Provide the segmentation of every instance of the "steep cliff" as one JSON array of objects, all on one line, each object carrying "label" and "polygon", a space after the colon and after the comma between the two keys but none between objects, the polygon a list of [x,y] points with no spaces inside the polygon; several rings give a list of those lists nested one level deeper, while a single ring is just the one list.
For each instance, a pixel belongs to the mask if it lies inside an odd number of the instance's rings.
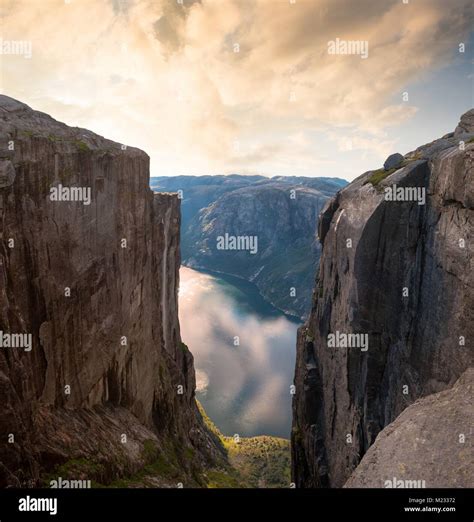
[{"label": "steep cliff", "polygon": [[72,469],[75,474],[105,484],[157,463],[155,485],[202,484],[200,473],[209,464],[223,458],[218,441],[206,429],[194,401],[195,378],[192,355],[181,342],[177,308],[177,295],[180,259],[179,239],[180,211],[177,195],[153,193],[149,188],[149,158],[144,152],[109,141],[87,130],[67,126],[6,96],[0,96],[0,329],[7,345],[13,334],[31,334],[31,346],[0,347],[0,486],[40,485],[45,475]]},{"label": "steep cliff", "polygon": [[[230,176],[180,176],[169,178],[153,178],[153,186],[158,190],[181,190],[183,202],[182,242],[183,262],[188,266],[217,271],[237,276],[253,282],[265,298],[279,309],[299,317],[307,316],[311,305],[312,284],[320,253],[320,246],[316,239],[316,223],[318,215],[327,200],[347,183],[341,179],[282,176],[273,177],[228,175]],[[227,236],[234,237],[251,237],[256,239],[255,251],[218,248],[218,239]]]},{"label": "steep cliff", "polygon": [[[293,478],[298,487],[342,487],[383,428],[391,423],[408,406],[418,399],[450,388],[467,368],[474,365],[472,343],[474,332],[473,229],[474,187],[473,178],[474,143],[473,110],[463,116],[455,132],[420,148],[400,159],[392,157],[387,168],[365,173],[339,192],[324,208],[319,220],[319,235],[323,248],[310,317],[298,335],[295,377],[296,393],[293,404],[292,457]],[[427,467],[425,476],[413,477],[430,483],[432,468]],[[464,483],[474,484],[473,472]],[[458,444],[454,438],[445,444]]]},{"label": "steep cliff", "polygon": [[403,411],[394,422],[381,431],[344,487],[358,488],[363,487],[379,488],[384,487],[407,487],[414,480],[418,487],[436,488],[459,487],[473,487],[474,455],[472,445],[471,432],[474,421],[473,399],[474,393],[474,368],[469,368],[460,378],[452,388],[420,399]]}]

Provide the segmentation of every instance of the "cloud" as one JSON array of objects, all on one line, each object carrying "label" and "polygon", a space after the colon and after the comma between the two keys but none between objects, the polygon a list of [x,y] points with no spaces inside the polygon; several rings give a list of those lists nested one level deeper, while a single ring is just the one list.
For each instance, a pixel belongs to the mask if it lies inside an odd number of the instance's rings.
[{"label": "cloud", "polygon": [[350,134],[336,133],[331,131],[328,135],[329,139],[336,143],[339,151],[344,152],[356,151],[373,152],[379,157],[384,158],[388,156],[393,151],[396,144],[396,140],[384,139],[382,138],[363,135],[359,132]]},{"label": "cloud", "polygon": [[251,426],[262,424],[278,426],[283,423],[288,416],[288,412],[283,409],[278,407],[273,400],[268,400],[271,398],[279,398],[289,395],[289,385],[285,378],[281,375],[275,375],[269,377],[262,385],[260,390],[254,395],[251,401],[248,401],[241,415],[241,422],[246,425]]},{"label": "cloud", "polygon": [[[443,0],[419,0],[415,2],[358,0],[297,0],[294,5],[285,0],[185,0],[182,6],[174,0],[70,0],[20,0],[4,2],[1,13],[4,39],[31,39],[34,53],[30,61],[18,56],[2,56],[2,91],[72,124],[86,126],[117,140],[145,148],[151,155],[154,174],[164,174],[168,168],[194,172],[231,171],[238,167],[286,169],[295,159],[281,137],[320,127],[329,130],[347,128],[381,137],[387,128],[407,122],[417,110],[402,101],[402,92],[409,84],[452,60],[460,40],[466,35],[474,18],[471,0],[458,0],[454,10]],[[357,55],[328,55],[327,42],[336,38],[368,41],[369,57],[364,61]],[[300,146],[299,162],[318,165],[325,159],[319,155],[314,141],[307,147]],[[254,148],[239,155],[234,154],[234,142],[253,142]]]},{"label": "cloud", "polygon": [[[294,353],[290,348],[294,345],[297,327],[284,317],[274,318],[261,318],[241,310],[233,299],[213,277],[182,267],[180,271],[180,283],[179,310],[182,337],[194,354],[199,396],[205,403],[207,411],[219,426],[230,435],[237,433],[248,435],[261,434],[263,425],[275,433],[286,435],[285,430],[288,426],[291,413],[289,388],[293,381]],[[239,346],[234,345],[234,336],[239,336]]]}]

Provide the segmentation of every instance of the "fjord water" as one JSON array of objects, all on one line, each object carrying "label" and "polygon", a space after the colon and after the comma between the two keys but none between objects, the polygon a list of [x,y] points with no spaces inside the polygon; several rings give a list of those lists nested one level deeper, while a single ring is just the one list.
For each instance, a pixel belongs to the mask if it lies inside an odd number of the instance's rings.
[{"label": "fjord water", "polygon": [[183,266],[180,271],[179,312],[182,338],[195,357],[197,388],[196,394],[211,419],[224,434],[245,436],[270,435],[289,438],[291,426],[291,400],[290,387],[293,382],[296,331],[299,324],[273,307],[263,299],[254,285],[232,276],[203,273]]}]

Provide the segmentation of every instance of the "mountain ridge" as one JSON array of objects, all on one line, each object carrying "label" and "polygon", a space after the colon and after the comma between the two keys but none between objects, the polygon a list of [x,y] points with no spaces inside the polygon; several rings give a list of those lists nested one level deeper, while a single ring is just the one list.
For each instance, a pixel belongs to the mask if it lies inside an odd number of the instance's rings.
[{"label": "mountain ridge", "polygon": [[[183,215],[182,230],[182,250],[183,264],[192,268],[214,271],[240,277],[255,284],[264,298],[277,308],[292,316],[301,317],[306,315],[310,304],[313,273],[319,259],[319,245],[315,239],[317,216],[325,201],[344,185],[346,181],[335,178],[318,178],[277,176],[273,177],[229,175],[196,177],[185,176],[153,178],[150,185],[154,190],[178,192],[182,200]],[[247,252],[232,252],[217,249],[218,238],[227,235],[237,237],[254,237],[258,239],[258,255],[252,255]]]}]

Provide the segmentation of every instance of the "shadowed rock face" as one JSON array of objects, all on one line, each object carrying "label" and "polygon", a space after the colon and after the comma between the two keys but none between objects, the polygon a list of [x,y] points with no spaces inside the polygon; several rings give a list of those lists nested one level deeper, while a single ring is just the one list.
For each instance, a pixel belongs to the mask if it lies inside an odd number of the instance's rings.
[{"label": "shadowed rock face", "polygon": [[[149,158],[143,151],[112,142],[86,130],[67,126],[8,97],[0,96],[0,331],[32,334],[33,350],[0,347],[0,440],[5,441],[13,434],[14,444],[0,444],[0,485],[38,485],[41,474],[70,459],[92,458],[97,465],[97,474],[87,477],[104,483],[143,466],[145,440],[164,455],[182,461],[183,476],[175,481],[190,482],[192,468],[199,467],[219,454],[213,439],[204,428],[194,400],[195,378],[192,355],[181,342],[177,309],[180,210],[178,197],[168,194],[154,194],[149,188]],[[91,188],[90,206],[78,201],[50,201],[50,188],[58,185]]]},{"label": "shadowed rock face", "polygon": [[[383,428],[388,425],[408,406],[419,398],[450,388],[467,368],[474,365],[472,349],[468,345],[474,334],[473,249],[472,243],[474,196],[473,170],[474,148],[471,112],[459,122],[464,133],[434,141],[405,156],[404,166],[395,171],[365,173],[341,191],[325,206],[320,217],[319,234],[323,247],[311,314],[307,324],[299,330],[295,376],[296,392],[293,405],[292,457],[293,478],[298,487],[342,487]],[[399,186],[425,188],[426,203],[421,205],[416,201],[386,201],[384,188]],[[368,334],[368,351],[352,347],[328,346],[328,335],[335,332]],[[432,476],[417,477],[430,482]],[[461,140],[465,142],[465,149],[458,147]]]},{"label": "shadowed rock face", "polygon": [[403,411],[395,421],[379,433],[374,444],[370,447],[361,462],[345,485],[352,488],[363,487],[379,488],[384,487],[408,487],[412,481],[425,481],[422,487],[433,488],[460,487],[473,487],[474,453],[472,449],[471,432],[474,421],[473,397],[474,393],[474,368],[469,368],[451,389],[420,399]]}]

